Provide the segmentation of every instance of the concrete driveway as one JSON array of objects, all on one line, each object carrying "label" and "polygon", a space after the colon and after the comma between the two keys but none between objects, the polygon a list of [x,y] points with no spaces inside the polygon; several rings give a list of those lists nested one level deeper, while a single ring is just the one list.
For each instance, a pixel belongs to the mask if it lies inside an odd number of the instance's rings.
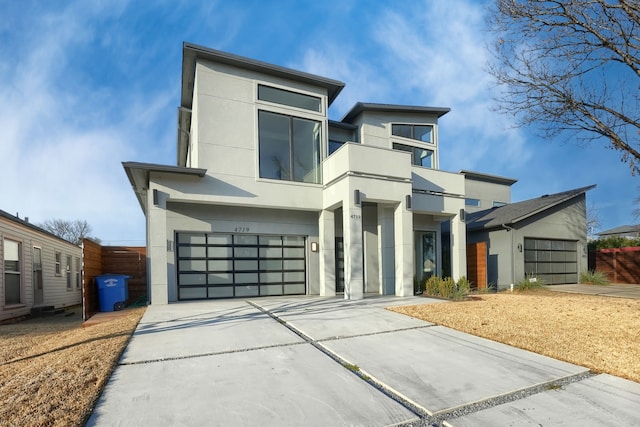
[{"label": "concrete driveway", "polygon": [[594,375],[584,368],[435,325],[385,310],[385,306],[439,301],[422,298],[379,297],[356,301],[310,297],[273,298],[196,302],[149,307],[107,385],[87,425],[92,426],[362,426],[440,425],[445,426],[553,425],[573,426],[596,425],[640,425],[640,384],[607,375]]}]

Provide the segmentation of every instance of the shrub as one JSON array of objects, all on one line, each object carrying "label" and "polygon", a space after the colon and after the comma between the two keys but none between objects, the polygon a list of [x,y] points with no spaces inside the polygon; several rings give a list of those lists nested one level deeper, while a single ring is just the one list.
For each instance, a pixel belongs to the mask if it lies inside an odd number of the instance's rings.
[{"label": "shrub", "polygon": [[442,279],[436,276],[431,276],[426,282],[425,289],[427,294],[435,296],[439,295],[440,285],[440,283]]},{"label": "shrub", "polygon": [[458,300],[460,300],[464,298],[468,295],[471,288],[471,282],[464,276],[460,277],[460,278],[456,284],[456,291],[453,297],[453,299]]},{"label": "shrub", "polygon": [[440,284],[439,295],[445,298],[451,299],[454,297],[456,290],[456,283],[449,277],[441,280]]},{"label": "shrub", "polygon": [[640,246],[640,239],[635,239],[618,236],[609,236],[611,237],[602,238],[588,242],[588,247],[589,251],[593,251],[601,249],[620,248],[625,247],[629,247]]},{"label": "shrub", "polygon": [[582,272],[580,276],[580,282],[585,284],[600,285],[609,285],[610,281],[604,273],[599,271],[590,271],[586,272]]},{"label": "shrub", "polygon": [[527,277],[517,283],[514,287],[514,289],[519,291],[528,290],[532,290],[542,288],[544,285],[544,281],[541,279],[537,279],[533,277]]}]

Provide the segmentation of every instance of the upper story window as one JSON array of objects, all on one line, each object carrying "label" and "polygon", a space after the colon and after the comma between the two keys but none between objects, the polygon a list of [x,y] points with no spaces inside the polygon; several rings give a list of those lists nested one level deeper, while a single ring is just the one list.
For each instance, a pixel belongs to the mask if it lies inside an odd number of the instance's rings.
[{"label": "upper story window", "polygon": [[264,111],[258,111],[259,142],[259,174],[261,178],[313,183],[321,183],[322,179],[320,166],[321,158],[321,122],[292,116]]},{"label": "upper story window", "polygon": [[400,124],[392,124],[392,135],[415,140],[429,143],[433,143],[433,126],[429,125]]},{"label": "upper story window", "polygon": [[412,154],[411,160],[413,165],[415,165],[429,168],[433,168],[434,166],[433,156],[434,152],[433,151],[418,147],[396,143],[393,143],[393,150],[405,151]]},{"label": "upper story window", "polygon": [[288,106],[309,110],[315,112],[322,112],[322,105],[321,98],[304,94],[289,91],[262,85],[258,85],[258,99],[260,100]]},{"label": "upper story window", "polygon": [[468,206],[479,207],[480,205],[480,200],[475,198],[465,198],[465,205]]},{"label": "upper story window", "polygon": [[492,206],[495,207],[501,207],[506,205],[507,204],[506,202],[494,201],[493,202]]}]

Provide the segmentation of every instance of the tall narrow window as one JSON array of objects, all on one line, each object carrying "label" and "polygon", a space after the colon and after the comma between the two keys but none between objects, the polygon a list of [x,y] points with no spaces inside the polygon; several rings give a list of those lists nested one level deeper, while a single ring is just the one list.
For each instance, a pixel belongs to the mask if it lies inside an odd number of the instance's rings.
[{"label": "tall narrow window", "polygon": [[3,244],[4,262],[4,277],[5,299],[5,304],[19,304],[21,301],[21,244],[18,242],[5,239]]},{"label": "tall narrow window", "polygon": [[66,269],[65,267],[66,273],[67,288],[68,290],[72,289],[72,280],[71,269],[72,257],[68,255],[66,258]]},{"label": "tall narrow window", "polygon": [[77,257],[76,258],[76,267],[75,271],[76,279],[76,288],[78,288],[78,290],[81,286],[81,258]]},{"label": "tall narrow window", "polygon": [[55,274],[57,275],[61,275],[61,256],[62,256],[60,252],[55,252]]},{"label": "tall narrow window", "polygon": [[321,158],[320,143],[321,139],[320,122],[274,113],[259,111],[259,163],[260,177],[264,178],[293,181],[315,183],[321,183],[321,173],[320,162]]}]

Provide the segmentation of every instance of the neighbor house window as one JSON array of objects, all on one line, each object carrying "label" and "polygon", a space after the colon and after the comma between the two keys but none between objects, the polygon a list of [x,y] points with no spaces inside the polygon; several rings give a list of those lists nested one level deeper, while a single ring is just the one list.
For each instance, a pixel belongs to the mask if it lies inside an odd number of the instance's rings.
[{"label": "neighbor house window", "polygon": [[67,289],[72,289],[72,278],[71,269],[72,257],[67,255],[66,260],[66,275]]},{"label": "neighbor house window", "polygon": [[466,206],[470,206],[479,207],[480,205],[480,200],[475,198],[465,198],[465,204]]},{"label": "neighbor house window", "polygon": [[55,255],[55,274],[57,275],[61,275],[61,256],[62,256],[60,252],[56,252]]},{"label": "neighbor house window", "polygon": [[496,201],[493,201],[493,205],[491,206],[496,207],[501,207],[506,205],[508,203]]},{"label": "neighbor house window", "polygon": [[417,147],[397,143],[393,143],[393,150],[405,151],[411,153],[412,155],[411,161],[413,165],[421,166],[429,168],[433,168],[433,151]]},{"label": "neighbor house window", "polygon": [[276,88],[262,85],[258,85],[258,99],[260,100],[274,103],[308,110],[316,112],[322,112],[322,107],[321,98]]},{"label": "neighbor house window", "polygon": [[76,288],[80,288],[81,284],[81,258],[77,257],[76,258],[76,267],[75,271],[76,279]]},{"label": "neighbor house window", "polygon": [[433,127],[429,125],[400,124],[399,124],[392,124],[392,135],[424,142],[432,143],[434,141],[432,139]]},{"label": "neighbor house window", "polygon": [[263,111],[259,111],[258,116],[259,138],[259,174],[261,178],[313,183],[321,183],[321,123],[317,121]]},{"label": "neighbor house window", "polygon": [[5,304],[19,304],[21,301],[21,244],[18,242],[5,239],[3,243],[4,265],[4,278]]}]

